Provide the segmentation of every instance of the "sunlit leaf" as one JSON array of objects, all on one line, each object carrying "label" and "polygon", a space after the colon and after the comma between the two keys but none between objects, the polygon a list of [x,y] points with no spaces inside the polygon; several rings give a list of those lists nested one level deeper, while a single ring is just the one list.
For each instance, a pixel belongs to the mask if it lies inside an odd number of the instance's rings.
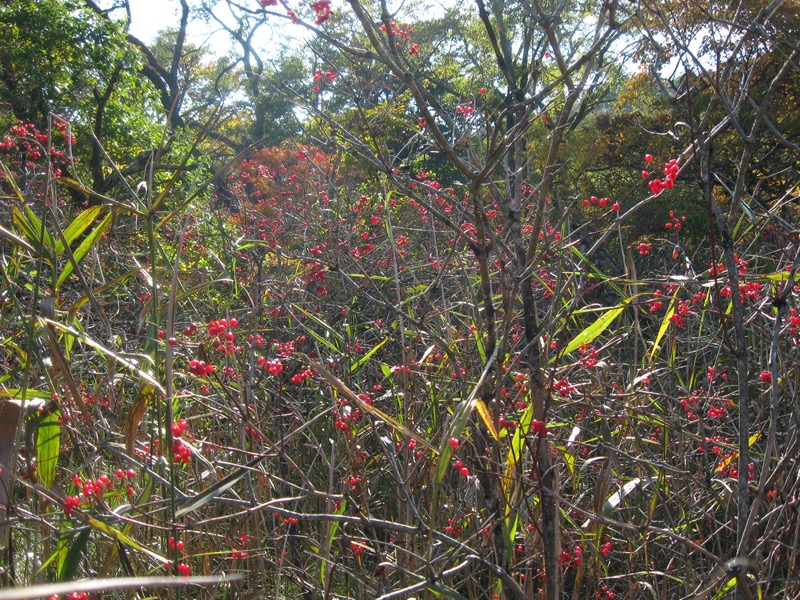
[{"label": "sunlit leaf", "polygon": [[140,388],[123,425],[123,432],[126,443],[126,450],[129,456],[133,456],[135,449],[137,430],[147,407],[155,396],[155,388],[150,384],[145,382],[140,385]]},{"label": "sunlit leaf", "polygon": [[[615,307],[608,310],[594,322],[576,335],[559,354],[566,355],[591,342],[606,330],[622,312],[627,305],[632,301],[632,298],[627,298]],[[557,356],[550,358],[550,362],[556,361]]]},{"label": "sunlit leaf", "polygon": [[350,366],[350,371],[353,372],[357,370],[371,358],[382,346],[388,342],[390,338],[385,338],[373,347]]},{"label": "sunlit leaf", "polygon": [[[97,217],[105,208],[101,206],[95,206],[87,209],[80,213],[69,225],[62,233],[67,244],[71,246],[94,221]],[[55,250],[56,255],[63,253],[65,248],[61,239],[57,239]]]},{"label": "sunlit leaf", "polygon": [[66,554],[63,563],[59,566],[58,581],[69,581],[75,579],[81,559],[85,554],[85,550],[91,533],[91,529],[85,528],[78,533]]},{"label": "sunlit leaf", "polygon": [[53,411],[40,419],[36,435],[37,469],[42,485],[48,488],[52,487],[55,477],[60,450],[60,415],[59,411]]},{"label": "sunlit leaf", "polygon": [[[75,263],[79,265],[106,232],[112,221],[113,216],[110,212],[81,242],[77,249],[74,251],[73,256]],[[67,261],[62,270],[59,276],[55,288],[59,288],[73,272],[74,268],[72,261]]]}]

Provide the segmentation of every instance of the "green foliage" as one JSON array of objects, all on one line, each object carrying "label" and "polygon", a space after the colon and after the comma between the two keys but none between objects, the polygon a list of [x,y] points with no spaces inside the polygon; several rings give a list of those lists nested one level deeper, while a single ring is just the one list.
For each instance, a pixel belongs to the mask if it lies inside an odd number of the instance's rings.
[{"label": "green foliage", "polygon": [[80,2],[48,0],[41,2],[22,0],[6,3],[0,11],[0,26],[4,33],[4,43],[0,53],[0,96],[9,104],[14,118],[33,122],[40,126],[44,125],[51,111],[73,116],[78,115],[93,101],[92,91],[101,87],[108,78],[115,63],[123,58],[125,49],[121,31],[118,27],[95,16]]}]

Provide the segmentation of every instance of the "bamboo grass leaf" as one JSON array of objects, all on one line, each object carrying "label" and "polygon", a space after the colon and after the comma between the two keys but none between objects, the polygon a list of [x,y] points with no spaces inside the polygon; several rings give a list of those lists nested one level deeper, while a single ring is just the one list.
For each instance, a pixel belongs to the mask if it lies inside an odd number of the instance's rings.
[{"label": "bamboo grass leaf", "polygon": [[147,407],[151,402],[155,395],[155,388],[149,383],[143,382],[137,395],[125,420],[123,428],[123,432],[126,444],[126,450],[129,456],[133,456],[134,454],[137,430],[143,416]]},{"label": "bamboo grass leaf", "polygon": [[[633,297],[628,297],[616,306],[608,310],[595,321],[576,335],[559,354],[559,356],[564,356],[591,342],[606,330],[622,312],[627,305],[633,300]],[[555,355],[549,362],[556,361]]]},{"label": "bamboo grass leaf", "polygon": [[[330,524],[328,535],[326,541],[326,555],[330,550],[339,527],[339,522],[334,520]],[[320,581],[322,586],[326,585],[325,578],[326,564],[325,560],[322,560],[320,566]],[[335,509],[334,514],[337,515],[342,515],[346,512],[347,504],[346,499],[339,503],[339,507]]]},{"label": "bamboo grass leaf", "polygon": [[353,372],[357,370],[377,352],[382,346],[388,342],[389,338],[385,338],[372,348],[350,366],[350,372]]},{"label": "bamboo grass leaf", "polygon": [[58,576],[58,581],[70,581],[75,578],[80,561],[84,555],[87,543],[90,537],[91,529],[86,527],[76,536],[65,557],[63,562],[60,566]]},{"label": "bamboo grass leaf", "polygon": [[496,441],[500,442],[500,437],[495,427],[490,413],[484,401],[479,398],[476,403],[476,409],[491,435]]},{"label": "bamboo grass leaf", "polygon": [[339,379],[331,373],[321,364],[302,353],[297,353],[307,362],[313,367],[324,381],[339,394],[347,399],[366,413],[372,414],[406,437],[412,438],[429,450],[437,452],[435,448],[426,440],[406,427],[396,420],[374,406],[366,403],[360,398]]},{"label": "bamboo grass leaf", "polygon": [[[449,459],[452,453],[449,443],[450,438],[460,439],[469,417],[477,405],[478,395],[489,372],[496,359],[499,349],[502,344],[498,342],[492,355],[485,365],[480,377],[469,396],[458,404],[454,411],[450,425],[440,444],[438,464],[434,480],[436,484],[440,484],[449,466]],[[486,419],[482,413],[482,418],[491,422],[491,419]],[[495,439],[499,439],[498,435]]]},{"label": "bamboo grass leaf", "polygon": [[60,438],[61,428],[59,423],[60,415],[59,411],[54,411],[41,418],[36,433],[37,468],[41,484],[48,488],[52,487],[55,477],[60,450]]},{"label": "bamboo grass leaf", "polygon": [[674,314],[677,301],[677,296],[680,291],[680,288],[676,288],[675,292],[674,292],[668,309],[663,319],[653,344],[650,355],[649,360],[651,364],[658,353],[661,341],[663,338],[671,323],[670,318]]},{"label": "bamboo grass leaf", "polygon": [[185,499],[184,504],[175,513],[177,519],[203,506],[232,487],[237,482],[246,475],[251,472],[253,468],[267,457],[266,454],[257,457],[237,469],[222,479],[218,481],[196,496]]},{"label": "bamboo grass leaf", "polygon": [[53,242],[52,237],[47,230],[42,228],[42,223],[35,214],[27,206],[24,214],[17,205],[12,208],[12,217],[14,224],[28,243],[42,259],[52,267],[55,262],[53,251]]},{"label": "bamboo grass leaf", "polygon": [[45,323],[55,328],[72,335],[78,339],[83,343],[93,348],[106,356],[114,358],[118,362],[152,385],[158,390],[164,392],[162,385],[149,373],[144,370],[135,362],[124,355],[113,351],[107,348],[98,342],[68,326],[50,319],[40,319]]},{"label": "bamboo grass leaf", "polygon": [[[113,216],[110,212],[92,231],[80,244],[73,254],[75,264],[79,265],[90,251],[102,237],[110,226]],[[57,290],[73,272],[74,268],[73,263],[70,259],[65,265],[57,281],[56,286]]]},{"label": "bamboo grass leaf", "polygon": [[[85,210],[76,217],[63,232],[64,239],[68,245],[72,245],[94,221],[100,213],[104,210],[104,206],[95,206]],[[56,242],[55,249],[55,254],[58,256],[64,252],[65,247],[61,239]]]}]

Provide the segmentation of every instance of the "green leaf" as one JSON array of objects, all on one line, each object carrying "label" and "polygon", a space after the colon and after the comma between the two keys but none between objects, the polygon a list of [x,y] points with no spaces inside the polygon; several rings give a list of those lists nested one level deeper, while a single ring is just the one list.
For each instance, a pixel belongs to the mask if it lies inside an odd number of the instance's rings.
[{"label": "green leaf", "polygon": [[506,544],[507,556],[510,560],[513,555],[515,544],[516,533],[518,529],[520,511],[515,511],[512,518],[505,518],[506,530]]},{"label": "green leaf", "polygon": [[[317,317],[312,313],[295,304],[291,306],[324,329],[329,337],[339,342],[343,341],[342,335],[325,322]],[[324,338],[301,322],[300,324],[314,339],[328,348],[335,353],[339,352],[338,346],[333,343],[328,339]]]},{"label": "green leaf", "polygon": [[736,587],[737,581],[736,577],[731,577],[726,583],[714,596],[714,600],[721,600],[725,597],[728,592]]},{"label": "green leaf", "polygon": [[[80,244],[73,254],[73,257],[76,264],[80,264],[92,248],[105,233],[112,221],[113,214],[109,212],[105,217]],[[57,290],[72,273],[74,268],[72,261],[68,261],[60,274],[56,286]]]},{"label": "green leaf", "polygon": [[670,325],[670,318],[674,313],[677,300],[677,296],[681,288],[677,288],[673,294],[668,310],[663,319],[660,327],[653,344],[649,359],[651,365],[658,352],[661,341]]},{"label": "green leaf", "polygon": [[476,327],[474,331],[474,337],[479,356],[482,363],[486,363],[486,356],[485,349],[481,335],[479,329]]},{"label": "green leaf", "polygon": [[23,390],[18,388],[10,388],[0,387],[0,398],[4,398],[20,400],[24,399],[27,400],[34,398],[49,400],[52,398],[52,393],[28,389],[27,388],[23,396]]},{"label": "green leaf", "polygon": [[350,372],[354,372],[359,368],[381,348],[390,338],[386,338],[372,348],[355,362],[350,366]]},{"label": "green leaf", "polygon": [[120,543],[133,549],[147,554],[161,565],[171,563],[169,559],[161,555],[103,522],[88,516],[87,520],[91,527],[102,533],[108,537]]},{"label": "green leaf", "polygon": [[42,485],[47,488],[51,488],[55,479],[56,468],[60,452],[60,426],[59,422],[60,414],[58,411],[54,411],[41,418],[37,431],[36,440],[37,466],[38,472]]},{"label": "green leaf", "polygon": [[[71,246],[94,221],[95,219],[104,208],[103,206],[94,206],[84,211],[73,220],[67,228],[62,232],[67,244]],[[61,238],[56,242],[55,253],[57,256],[63,253],[65,248]]]},{"label": "green leaf", "polygon": [[521,458],[525,439],[530,430],[530,426],[533,419],[533,406],[531,402],[527,402],[528,405],[523,412],[518,425],[515,430],[506,460],[503,482],[503,488],[507,495],[513,479],[513,472],[519,459]]},{"label": "green leaf", "polygon": [[[333,541],[338,530],[340,523],[337,521],[331,521],[326,543],[326,556],[332,545]],[[323,588],[326,584],[325,577],[326,562],[323,558],[320,565],[320,581]],[[334,511],[334,515],[343,515],[346,509],[347,503],[345,499],[339,503],[339,508]]]},{"label": "green leaf", "polygon": [[[451,455],[451,448],[448,441],[452,438],[460,438],[469,418],[476,406],[479,400],[477,396],[498,353],[501,343],[498,342],[492,355],[485,365],[480,377],[474,387],[468,398],[461,401],[456,407],[449,427],[441,442],[439,452],[439,459],[434,481],[438,485],[442,480],[449,467],[449,459]],[[487,418],[488,410],[480,413],[483,420],[491,423],[491,419]],[[492,435],[497,439],[500,439],[495,430]]]},{"label": "green leaf", "polygon": [[226,491],[247,474],[251,472],[252,468],[265,459],[267,455],[262,455],[257,457],[246,464],[240,467],[199,494],[193,497],[187,499],[185,504],[175,512],[176,519],[195,510],[196,510]]},{"label": "green leaf", "polygon": [[12,216],[14,224],[28,243],[42,258],[46,262],[52,267],[55,261],[52,250],[52,238],[46,229],[42,230],[42,223],[34,213],[27,206],[24,214],[17,205],[12,208]]},{"label": "green leaf", "polygon": [[[631,297],[625,299],[615,307],[608,310],[593,323],[576,335],[558,355],[559,356],[566,355],[591,342],[606,330],[621,313],[628,304],[632,301]],[[549,360],[552,362],[556,360],[556,355]]]},{"label": "green leaf", "polygon": [[557,446],[553,447],[561,453],[564,459],[566,465],[569,471],[571,476],[574,477],[575,473],[574,466],[575,459],[572,453],[564,446]]},{"label": "green leaf", "polygon": [[124,366],[130,370],[162,392],[164,391],[163,386],[148,372],[144,370],[135,362],[119,353],[114,352],[88,336],[68,326],[50,319],[42,319],[42,321],[62,331],[70,334],[74,336],[83,343],[93,348],[104,355],[112,357],[120,364]]},{"label": "green leaf", "polygon": [[78,534],[69,549],[63,562],[60,566],[58,576],[58,581],[70,581],[75,579],[75,578],[80,561],[84,554],[85,550],[91,531],[89,528],[85,528]]}]

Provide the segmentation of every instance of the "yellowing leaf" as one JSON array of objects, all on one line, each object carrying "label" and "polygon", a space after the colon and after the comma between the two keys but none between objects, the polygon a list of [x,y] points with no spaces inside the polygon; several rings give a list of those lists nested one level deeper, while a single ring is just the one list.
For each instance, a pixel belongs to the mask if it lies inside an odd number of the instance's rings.
[{"label": "yellowing leaf", "polygon": [[478,399],[476,403],[476,410],[481,417],[489,432],[496,441],[501,440],[495,427],[490,413],[486,405],[482,400]]},{"label": "yellowing leaf", "polygon": [[146,409],[155,394],[155,390],[153,386],[148,383],[142,383],[140,389],[126,418],[123,430],[126,442],[126,450],[129,456],[133,456],[134,452],[137,430]]}]

